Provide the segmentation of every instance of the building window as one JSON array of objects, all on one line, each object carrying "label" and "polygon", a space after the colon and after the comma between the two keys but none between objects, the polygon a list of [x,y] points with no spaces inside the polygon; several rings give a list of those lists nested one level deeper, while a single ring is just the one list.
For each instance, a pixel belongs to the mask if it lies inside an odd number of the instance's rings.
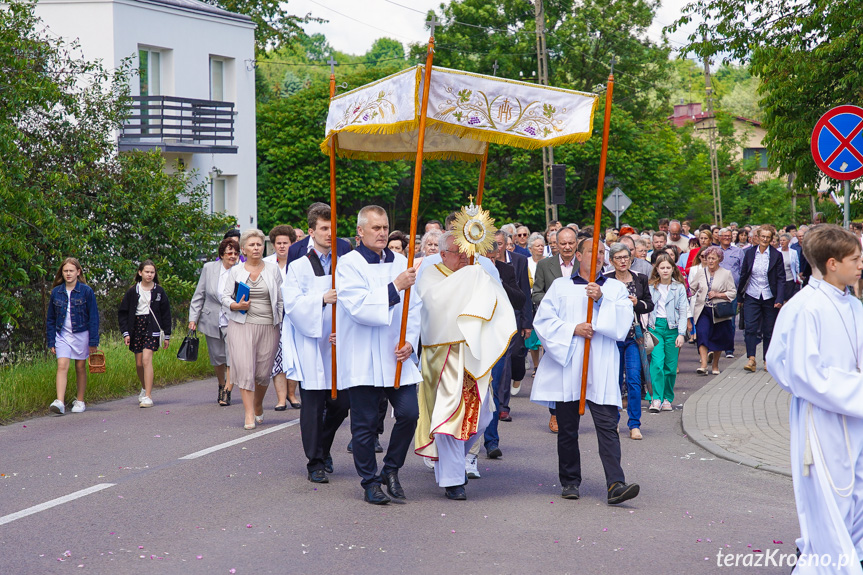
[{"label": "building window", "polygon": [[766,148],[745,148],[743,152],[743,160],[755,160],[757,161],[756,165],[757,169],[768,169],[769,160]]},{"label": "building window", "polygon": [[210,99],[216,101],[225,101],[225,63],[223,60],[210,57]]},{"label": "building window", "polygon": [[211,200],[212,213],[222,212],[226,212],[227,196],[227,181],[223,178],[218,178],[213,180],[212,187],[212,202]]},{"label": "building window", "polygon": [[161,92],[161,53],[150,49],[139,49],[139,84],[141,96],[148,96],[159,95]]}]

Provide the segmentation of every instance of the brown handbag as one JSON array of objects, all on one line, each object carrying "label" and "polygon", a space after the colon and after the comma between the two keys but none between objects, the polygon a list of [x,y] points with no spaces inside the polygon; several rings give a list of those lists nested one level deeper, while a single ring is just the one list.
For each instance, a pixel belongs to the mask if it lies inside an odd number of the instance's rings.
[{"label": "brown handbag", "polygon": [[98,349],[89,355],[88,360],[89,373],[106,373],[106,366],[105,353]]}]

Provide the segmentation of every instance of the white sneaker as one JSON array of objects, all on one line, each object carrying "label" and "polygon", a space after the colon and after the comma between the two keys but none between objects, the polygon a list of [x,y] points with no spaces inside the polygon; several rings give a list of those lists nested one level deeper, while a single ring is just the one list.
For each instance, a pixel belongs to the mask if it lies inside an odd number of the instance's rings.
[{"label": "white sneaker", "polygon": [[137,397],[139,403],[146,397],[146,393],[145,389],[141,389]]},{"label": "white sneaker", "polygon": [[73,413],[82,413],[86,410],[85,402],[77,400],[73,400],[73,405],[71,411]]},{"label": "white sneaker", "polygon": [[63,402],[59,400],[55,400],[50,404],[49,409],[50,412],[56,414],[61,415],[65,414],[65,406]]},{"label": "white sneaker", "polygon": [[511,383],[511,396],[516,396],[520,392],[521,386],[521,381],[514,381],[514,379]]},{"label": "white sneaker", "polygon": [[435,462],[431,459],[427,457],[422,457],[423,462],[428,469],[432,471],[434,471],[435,466]]},{"label": "white sneaker", "polygon": [[660,400],[656,399],[651,401],[650,404],[648,411],[652,413],[657,413],[659,412],[661,408],[661,404]]},{"label": "white sneaker", "polygon": [[728,359],[734,359],[734,354],[729,352],[730,353],[726,353],[725,357]]},{"label": "white sneaker", "polygon": [[465,467],[468,479],[476,479],[480,478],[480,474],[478,470],[477,463],[477,456],[472,454],[468,454],[465,458]]},{"label": "white sneaker", "polygon": [[153,406],[153,402],[151,398],[145,395],[139,402],[139,407],[142,408],[148,408]]},{"label": "white sneaker", "polygon": [[663,411],[671,411],[674,409],[673,408],[671,404],[668,400],[666,400],[662,402],[660,410]]}]

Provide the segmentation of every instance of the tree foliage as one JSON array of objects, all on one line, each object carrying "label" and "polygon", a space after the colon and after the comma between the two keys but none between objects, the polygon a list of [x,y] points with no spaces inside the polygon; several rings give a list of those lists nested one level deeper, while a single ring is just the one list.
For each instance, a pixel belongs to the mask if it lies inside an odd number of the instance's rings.
[{"label": "tree foliage", "polygon": [[256,48],[260,53],[268,49],[275,49],[294,43],[297,38],[305,35],[300,24],[311,22],[323,22],[323,19],[311,17],[310,14],[303,16],[292,15],[287,8],[288,2],[280,0],[202,0],[207,3],[235,13],[249,16],[255,24],[255,36]]},{"label": "tree foliage", "polygon": [[766,143],[771,159],[783,174],[796,174],[795,187],[812,191],[817,190],[821,175],[809,153],[809,143],[813,127],[820,116],[834,106],[863,100],[863,46],[860,42],[860,32],[863,27],[863,4],[856,0],[839,0],[831,2],[820,0],[725,0],[719,3],[706,0],[698,0],[685,7],[682,17],[669,29],[674,30],[698,17],[701,21],[684,51],[703,57],[718,57],[746,62],[752,74],[760,78],[759,101],[767,131]]},{"label": "tree foliage", "polygon": [[115,290],[129,284],[136,263],[147,256],[160,264],[160,273],[188,281],[194,278],[200,256],[212,254],[219,232],[232,223],[220,215],[208,215],[203,208],[204,189],[184,173],[165,174],[164,161],[158,154],[117,154],[113,132],[121,123],[128,106],[128,63],[113,72],[106,71],[101,65],[72,57],[73,48],[61,40],[39,36],[33,3],[12,2],[6,10],[0,10],[0,189],[0,327],[0,348],[44,338],[44,312],[48,290],[61,260],[69,255],[79,258],[98,296],[108,326],[113,316]]}]

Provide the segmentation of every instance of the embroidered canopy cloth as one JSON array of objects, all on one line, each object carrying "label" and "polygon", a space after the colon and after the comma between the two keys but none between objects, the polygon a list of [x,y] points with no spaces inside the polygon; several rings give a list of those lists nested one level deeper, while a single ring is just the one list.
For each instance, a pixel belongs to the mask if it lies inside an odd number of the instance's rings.
[{"label": "embroidered canopy cloth", "polygon": [[[596,94],[568,90],[437,67],[432,67],[423,157],[430,159],[481,160],[488,142],[532,149],[586,141],[590,136],[598,98]],[[330,139],[338,133],[337,156],[373,160],[415,159],[425,66],[419,65],[337,96],[331,100],[322,151],[330,155]]]}]

